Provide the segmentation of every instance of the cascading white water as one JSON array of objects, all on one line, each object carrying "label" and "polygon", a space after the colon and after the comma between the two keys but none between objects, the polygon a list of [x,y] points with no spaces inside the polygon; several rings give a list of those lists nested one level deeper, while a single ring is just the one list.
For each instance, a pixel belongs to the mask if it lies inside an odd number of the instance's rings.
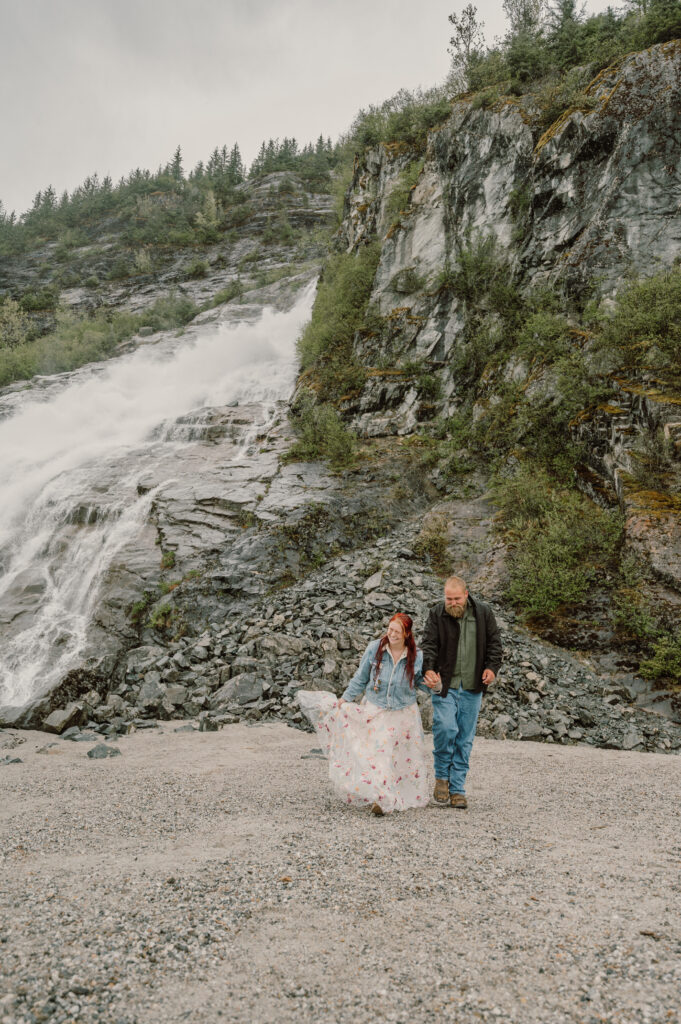
[{"label": "cascading white water", "polygon": [[[49,689],[77,661],[101,579],[117,553],[147,516],[155,491],[138,497],[136,485],[151,446],[186,444],[186,427],[174,426],[179,417],[231,403],[258,403],[264,406],[262,429],[273,414],[276,402],[289,396],[296,374],[295,340],[311,312],[315,283],[310,283],[290,313],[265,309],[257,321],[192,327],[181,338],[169,338],[107,362],[52,379],[44,389],[13,392],[0,401],[0,525],[0,627],[9,634],[0,646],[0,704],[21,705]],[[94,491],[104,495],[90,514],[85,497]],[[85,531],[81,525],[91,516],[97,520]]]}]

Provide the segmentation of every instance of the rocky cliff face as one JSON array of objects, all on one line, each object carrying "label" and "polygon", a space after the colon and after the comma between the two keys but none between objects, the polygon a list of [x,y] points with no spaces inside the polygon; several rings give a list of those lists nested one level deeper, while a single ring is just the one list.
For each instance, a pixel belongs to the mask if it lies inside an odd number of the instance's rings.
[{"label": "rocky cliff face", "polygon": [[[568,110],[547,130],[538,129],[531,97],[504,99],[485,109],[473,97],[455,102],[449,121],[430,135],[418,179],[398,215],[394,204],[407,168],[414,170],[414,155],[401,145],[377,147],[358,162],[339,239],[348,250],[375,236],[382,240],[381,256],[371,301],[383,320],[383,329],[357,336],[356,353],[371,371],[362,392],[345,403],[345,410],[357,430],[365,436],[411,433],[425,419],[454,414],[468,398],[466,378],[455,370],[468,360],[467,304],[441,285],[472,239],[494,238],[521,290],[546,285],[572,301],[584,301],[585,292],[609,299],[631,275],[647,276],[669,267],[681,256],[681,43],[674,41],[631,56],[601,74],[589,85],[583,109]],[[681,438],[681,396],[676,385],[644,374],[632,379],[611,379],[612,397],[574,425],[574,436],[587,442],[591,454],[582,470],[582,487],[601,501],[619,501],[626,514],[629,542],[646,554],[660,579],[681,591],[681,533],[679,498],[657,501],[628,486],[632,449],[642,432],[661,430],[678,451]],[[556,380],[534,359],[510,353],[494,374],[497,382],[513,383],[542,401],[556,386]],[[415,361],[440,382],[440,399],[425,402],[412,376],[398,367]],[[473,416],[480,414],[494,395],[482,386]]]}]

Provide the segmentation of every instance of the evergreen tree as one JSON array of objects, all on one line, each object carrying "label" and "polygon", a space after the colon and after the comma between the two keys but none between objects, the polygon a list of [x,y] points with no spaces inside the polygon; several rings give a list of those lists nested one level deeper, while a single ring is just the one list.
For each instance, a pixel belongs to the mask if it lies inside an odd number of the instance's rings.
[{"label": "evergreen tree", "polygon": [[179,182],[183,180],[183,171],[181,147],[178,145],[175,151],[171,162],[166,169],[166,171],[175,181]]},{"label": "evergreen tree", "polygon": [[469,3],[462,11],[460,15],[452,13],[447,17],[453,27],[454,33],[450,40],[448,51],[451,57],[451,68],[450,75],[451,85],[455,88],[467,87],[469,83],[469,76],[472,62],[476,60],[482,52],[484,45],[483,29],[485,24],[478,21],[476,7]]},{"label": "evergreen tree", "polygon": [[230,151],[229,162],[229,173],[231,184],[238,184],[244,181],[245,177],[245,169],[238,144],[239,143],[235,143]]}]

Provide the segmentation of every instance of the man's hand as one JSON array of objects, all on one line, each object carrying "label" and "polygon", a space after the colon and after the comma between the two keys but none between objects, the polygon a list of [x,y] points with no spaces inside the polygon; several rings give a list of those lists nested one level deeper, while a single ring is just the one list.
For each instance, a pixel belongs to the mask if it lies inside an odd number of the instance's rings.
[{"label": "man's hand", "polygon": [[483,685],[488,686],[493,683],[496,677],[494,672],[490,669],[485,669],[482,674],[482,681]]},{"label": "man's hand", "polygon": [[431,689],[435,689],[441,686],[441,676],[433,670],[427,670],[424,676],[424,681],[426,686]]}]

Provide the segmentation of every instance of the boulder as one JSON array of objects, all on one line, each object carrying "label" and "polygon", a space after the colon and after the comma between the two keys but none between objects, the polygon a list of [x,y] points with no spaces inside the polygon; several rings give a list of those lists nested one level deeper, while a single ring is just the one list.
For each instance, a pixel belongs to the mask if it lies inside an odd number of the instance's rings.
[{"label": "boulder", "polygon": [[99,743],[87,752],[87,757],[91,759],[103,759],[112,757],[121,756],[121,752],[119,748],[114,747],[110,747],[103,743]]},{"label": "boulder", "polygon": [[[160,705],[165,695],[166,691],[165,687],[160,682],[155,679],[146,679],[141,687],[137,699],[137,706],[144,711],[148,712],[156,710]],[[158,673],[148,673],[149,676],[156,676]]]},{"label": "boulder", "polygon": [[301,639],[282,634],[271,634],[262,637],[257,643],[257,650],[261,655],[274,654],[276,657],[300,655],[304,649],[304,644]]},{"label": "boulder", "polygon": [[509,734],[513,732],[516,727],[516,722],[510,715],[502,713],[496,716],[491,725],[491,734],[495,739],[503,740],[507,738]]},{"label": "boulder", "polygon": [[232,678],[222,687],[213,693],[210,699],[211,708],[221,708],[235,701],[241,705],[249,703],[260,698],[263,693],[263,686],[262,677],[253,673],[243,673]]},{"label": "boulder", "polygon": [[519,740],[541,740],[543,737],[543,728],[540,723],[533,721],[527,721],[518,723],[517,735]]},{"label": "boulder", "polygon": [[42,727],[47,732],[60,734],[66,729],[72,726],[84,724],[86,717],[82,704],[74,702],[68,705],[64,708],[54,710],[45,720]]},{"label": "boulder", "polygon": [[162,647],[154,645],[147,645],[135,648],[128,653],[126,661],[126,672],[130,673],[141,674],[149,668],[166,653]]},{"label": "boulder", "polygon": [[165,699],[171,706],[178,706],[184,704],[187,698],[187,687],[177,684],[171,684],[167,686],[165,694]]},{"label": "boulder", "polygon": [[644,739],[634,727],[630,727],[627,731],[622,739],[621,746],[623,750],[631,750],[643,745],[644,745]]},{"label": "boulder", "polygon": [[368,592],[375,590],[381,585],[383,577],[383,571],[379,570],[370,576],[363,584],[363,589]]}]

